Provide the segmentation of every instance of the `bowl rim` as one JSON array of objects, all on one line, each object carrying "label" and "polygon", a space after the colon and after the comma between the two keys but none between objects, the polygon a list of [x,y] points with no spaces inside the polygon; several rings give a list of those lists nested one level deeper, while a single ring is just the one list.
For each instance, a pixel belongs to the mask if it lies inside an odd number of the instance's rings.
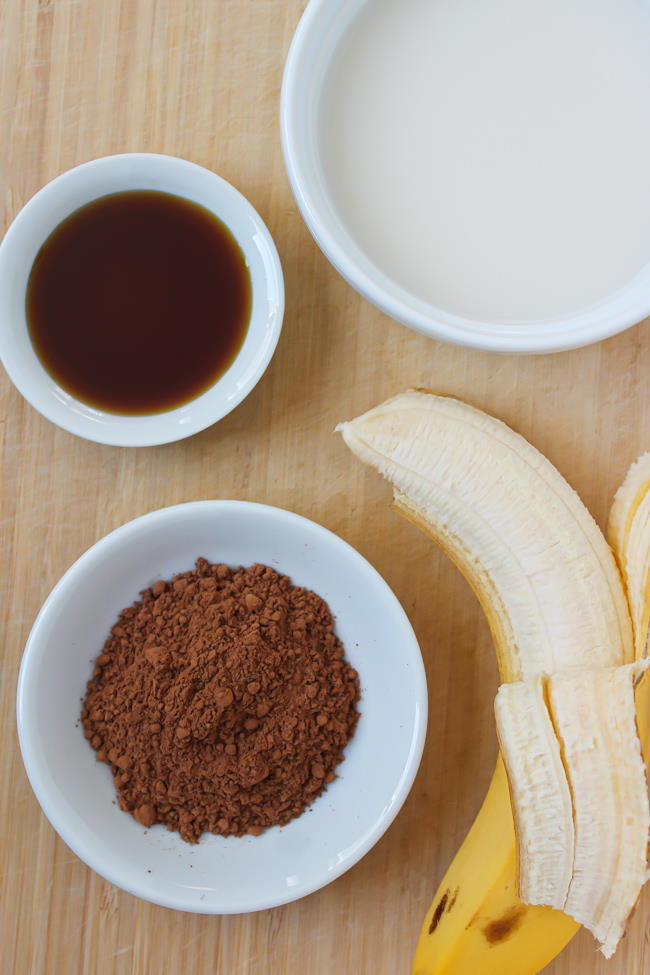
[{"label": "bowl rim", "polygon": [[[228,415],[250,394],[266,371],[276,349],[282,329],[285,306],[285,292],[282,268],[276,245],[266,224],[251,203],[236,187],[212,170],[184,158],[162,153],[132,152],[96,157],[62,172],[46,183],[31,196],[14,217],[0,242],[0,282],[6,272],[5,266],[25,221],[37,213],[44,202],[88,172],[106,170],[109,174],[131,164],[164,167],[169,174],[181,171],[211,182],[223,199],[227,199],[253,226],[264,256],[264,270],[256,283],[251,273],[251,287],[253,292],[262,280],[274,299],[263,341],[256,343],[258,351],[252,357],[252,365],[231,396],[211,405],[208,398],[217,384],[236,364],[241,355],[242,348],[224,374],[199,395],[175,408],[142,416],[115,414],[92,407],[63,390],[67,407],[60,410],[54,408],[45,394],[41,395],[34,384],[19,375],[10,342],[6,338],[16,325],[0,323],[0,359],[13,384],[35,410],[55,425],[80,438],[107,445],[128,447],[155,446],[179,441],[203,431]],[[94,423],[89,417],[75,409],[75,405],[110,420],[109,424]],[[225,224],[241,246],[241,241],[223,214],[214,210],[215,215]],[[87,198],[89,203],[113,191],[109,190]],[[161,192],[172,192],[161,185],[152,187]],[[51,378],[34,353],[41,369]]]},{"label": "bowl rim", "polygon": [[[291,511],[262,503],[230,499],[208,499],[172,505],[146,513],[121,525],[98,540],[70,565],[47,596],[38,613],[28,636],[21,660],[16,693],[16,718],[21,757],[32,791],[44,814],[58,835],[83,863],[110,883],[136,897],[159,906],[195,914],[218,915],[249,913],[281,906],[304,897],[328,885],[352,868],[379,840],[392,824],[409,794],[419,768],[426,737],[428,709],[428,694],[425,668],[417,638],[404,608],[384,578],[350,543],[317,522]],[[401,651],[409,656],[416,692],[414,725],[408,756],[389,811],[345,862],[328,871],[328,875],[282,896],[244,905],[236,903],[229,909],[208,910],[204,905],[189,904],[180,897],[157,896],[145,888],[126,884],[108,861],[78,843],[73,831],[59,814],[57,804],[42,781],[34,738],[25,715],[30,685],[35,677],[34,655],[39,644],[41,631],[51,615],[55,615],[59,594],[74,584],[79,576],[95,567],[106,552],[130,535],[136,535],[142,525],[150,525],[197,510],[226,512],[235,508],[244,509],[281,522],[306,527],[319,538],[325,538],[380,586],[405,635]]]},{"label": "bowl rim", "polygon": [[[328,8],[342,7],[345,0],[309,0],[293,36],[286,59],[281,86],[280,113],[281,142],[287,175],[297,206],[313,238],[327,259],[348,283],[374,306],[395,320],[424,335],[456,345],[501,353],[547,353],[571,350],[603,340],[643,321],[650,313],[650,284],[644,282],[642,297],[630,295],[627,286],[583,310],[550,319],[510,324],[500,324],[453,314],[417,298],[392,281],[368,260],[368,265],[377,272],[374,277],[351,256],[344,242],[347,232],[344,228],[337,228],[323,211],[314,187],[321,188],[322,181],[312,170],[307,159],[305,131],[300,119],[299,102],[312,79],[305,80],[305,70],[310,71],[309,47],[322,39],[321,19]],[[313,145],[313,133],[309,133],[309,143]]]}]

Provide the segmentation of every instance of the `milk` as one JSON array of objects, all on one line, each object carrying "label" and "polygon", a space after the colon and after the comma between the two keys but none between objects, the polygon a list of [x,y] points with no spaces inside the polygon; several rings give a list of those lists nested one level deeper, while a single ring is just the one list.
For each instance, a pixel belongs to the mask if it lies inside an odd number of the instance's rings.
[{"label": "milk", "polygon": [[369,0],[345,35],[325,78],[319,124],[321,162],[329,194],[348,232],[373,263],[415,296],[455,314],[505,323],[562,316],[588,306],[623,286],[650,261],[650,0]]}]

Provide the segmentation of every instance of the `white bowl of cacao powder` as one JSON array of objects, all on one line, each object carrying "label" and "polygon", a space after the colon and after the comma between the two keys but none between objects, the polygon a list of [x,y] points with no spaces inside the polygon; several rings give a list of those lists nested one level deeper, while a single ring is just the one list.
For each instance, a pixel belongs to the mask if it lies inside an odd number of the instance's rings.
[{"label": "white bowl of cacao powder", "polygon": [[[159,510],[124,525],[95,544],[64,575],[43,605],[26,645],[19,679],[17,708],[19,736],[24,763],[34,792],[51,824],[76,854],[107,880],[141,898],[170,908],[207,914],[241,913],[274,907],[305,896],[339,877],[368,852],[394,820],[410,789],[421,757],[426,725],[426,681],[417,641],[404,611],[382,577],[343,540],[309,520],[280,509],[239,501],[202,501]],[[101,762],[84,734],[81,710],[88,680],[102,671],[95,664],[122,610],[137,601],[141,592],[190,572],[199,557],[221,566],[267,566],[326,600],[334,620],[334,632],[344,648],[344,673],[359,672],[359,720],[329,783],[319,783],[324,769],[311,765],[313,799],[301,815],[261,831],[254,826],[244,835],[218,835],[205,831],[195,843],[157,822],[147,806],[137,808],[138,818],[119,808],[113,774],[125,766],[127,779],[135,761],[116,754]],[[268,712],[260,705],[252,734],[263,734]],[[159,666],[160,649],[150,641],[145,646],[153,665]],[[217,827],[243,833],[252,820]],[[231,703],[220,689],[205,692],[221,694],[224,708]],[[249,681],[250,698],[257,694],[256,681]],[[187,735],[186,717],[176,733]]]}]

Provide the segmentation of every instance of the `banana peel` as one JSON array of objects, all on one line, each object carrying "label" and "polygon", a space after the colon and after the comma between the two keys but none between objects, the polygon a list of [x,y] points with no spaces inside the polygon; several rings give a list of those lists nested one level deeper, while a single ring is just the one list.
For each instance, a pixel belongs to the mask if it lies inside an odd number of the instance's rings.
[{"label": "banana peel", "polygon": [[524,904],[517,895],[517,847],[507,778],[503,762],[500,756],[489,789],[478,815],[438,889],[422,926],[412,967],[412,975],[521,975],[536,975],[569,943],[581,926],[562,912]]}]

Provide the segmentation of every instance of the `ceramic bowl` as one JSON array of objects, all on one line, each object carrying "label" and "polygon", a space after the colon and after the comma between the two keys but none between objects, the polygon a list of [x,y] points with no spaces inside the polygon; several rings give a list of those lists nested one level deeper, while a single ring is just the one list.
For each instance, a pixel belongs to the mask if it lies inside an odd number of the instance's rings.
[{"label": "ceramic bowl", "polygon": [[329,65],[353,20],[368,0],[310,0],[294,36],[286,62],[281,95],[281,134],[287,172],[297,204],[308,227],[321,250],[339,272],[359,293],[392,318],[428,336],[459,345],[500,352],[540,353],[564,350],[592,343],[612,335],[640,321],[650,314],[650,265],[624,287],[603,300],[578,313],[546,320],[504,324],[459,316],[417,298],[375,265],[348,231],[344,213],[339,213],[328,191],[328,181],[319,150],[319,104]]},{"label": "ceramic bowl", "polygon": [[[110,156],[94,160],[67,171],[42,188],[17,215],[0,246],[0,357],[13,383],[32,406],[52,422],[78,436],[101,443],[125,446],[145,446],[175,441],[199,432],[232,411],[252,390],[269,364],[281,331],[284,306],[284,290],[281,266],[271,235],[252,205],[231,185],[212,172],[188,161],[165,155],[138,153]],[[56,226],[76,209],[106,194],[137,189],[159,190],[189,199],[212,211],[230,229],[242,249],[252,280],[252,306],[250,323],[242,348],[226,373],[205,392],[179,408],[144,416],[119,416],[89,406],[62,389],[40,363],[28,335],[25,308],[25,294],[30,271],[38,250]]]},{"label": "ceramic bowl", "polygon": [[[300,898],[336,879],[367,853],[393,821],[410,789],[420,761],[426,726],[427,700],[425,676],[417,641],[404,611],[386,583],[361,555],[337,536],[303,517],[270,506],[234,501],[203,501],[161,509],[124,525],[95,544],[63,576],[43,605],[25,647],[18,685],[17,716],[22,756],[33,790],[51,824],[75,853],[108,881],[141,898],[171,908],[207,914],[241,913],[268,908]],[[212,561],[248,565],[259,561],[289,575],[294,583],[311,588],[328,601],[349,660],[359,672],[361,686],[360,719],[335,780],[301,817],[256,837],[227,838],[206,833],[197,845],[189,845],[160,825],[146,830],[117,806],[110,767],[97,762],[79,724],[80,705],[93,664],[119,612],[156,580],[191,568],[201,554]]]}]

